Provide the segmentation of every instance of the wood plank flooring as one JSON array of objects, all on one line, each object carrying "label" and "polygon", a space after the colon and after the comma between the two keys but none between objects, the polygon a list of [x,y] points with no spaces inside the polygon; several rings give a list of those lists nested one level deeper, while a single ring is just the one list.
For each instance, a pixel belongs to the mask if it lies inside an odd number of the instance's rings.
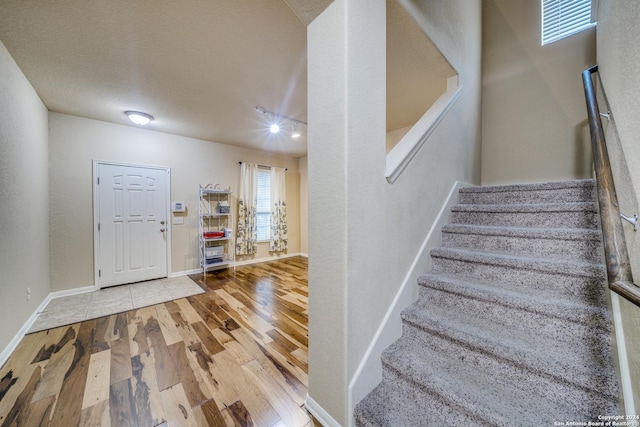
[{"label": "wood plank flooring", "polygon": [[0,371],[0,427],[13,426],[290,426],[299,427],[314,424],[304,408],[308,382],[308,311],[307,260],[301,256],[208,273],[205,283],[201,275],[192,276],[207,292],[203,294],[27,335]]}]

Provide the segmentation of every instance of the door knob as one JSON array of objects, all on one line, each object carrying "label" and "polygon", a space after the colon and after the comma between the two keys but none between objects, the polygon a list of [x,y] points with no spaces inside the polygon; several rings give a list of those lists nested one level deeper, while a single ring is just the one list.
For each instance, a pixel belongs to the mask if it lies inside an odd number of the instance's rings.
[{"label": "door knob", "polygon": [[165,232],[165,229],[163,228],[160,229],[161,232]]},{"label": "door knob", "polygon": [[165,223],[165,221],[163,220],[159,222],[161,223],[159,224],[164,225]]}]

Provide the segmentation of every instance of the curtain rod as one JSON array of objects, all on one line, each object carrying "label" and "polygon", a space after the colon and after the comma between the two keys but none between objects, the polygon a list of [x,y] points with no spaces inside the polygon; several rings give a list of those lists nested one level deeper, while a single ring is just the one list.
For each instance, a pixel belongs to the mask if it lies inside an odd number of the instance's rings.
[{"label": "curtain rod", "polygon": [[[258,167],[267,168],[271,169],[272,167],[273,166],[262,165],[258,164]],[[239,160],[238,164],[242,164],[244,162],[240,161]],[[288,168],[285,168],[285,171],[288,171]]]}]

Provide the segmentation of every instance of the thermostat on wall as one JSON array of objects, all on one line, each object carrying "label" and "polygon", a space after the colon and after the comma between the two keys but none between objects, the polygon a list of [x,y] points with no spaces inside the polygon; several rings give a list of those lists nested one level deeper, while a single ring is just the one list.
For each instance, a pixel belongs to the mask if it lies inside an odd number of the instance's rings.
[{"label": "thermostat on wall", "polygon": [[172,207],[172,211],[175,212],[181,213],[186,211],[186,207],[184,203],[182,202],[173,202]]}]

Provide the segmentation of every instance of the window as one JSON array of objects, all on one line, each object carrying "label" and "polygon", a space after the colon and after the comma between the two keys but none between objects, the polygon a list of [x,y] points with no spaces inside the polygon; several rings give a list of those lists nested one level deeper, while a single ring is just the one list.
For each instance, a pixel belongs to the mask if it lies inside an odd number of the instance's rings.
[{"label": "window", "polygon": [[551,43],[596,25],[596,23],[591,21],[591,0],[541,0],[542,8],[542,46]]},{"label": "window", "polygon": [[270,241],[271,217],[271,212],[270,208],[271,204],[271,174],[270,170],[262,169],[258,169],[257,184],[257,201],[256,214],[257,242]]}]

